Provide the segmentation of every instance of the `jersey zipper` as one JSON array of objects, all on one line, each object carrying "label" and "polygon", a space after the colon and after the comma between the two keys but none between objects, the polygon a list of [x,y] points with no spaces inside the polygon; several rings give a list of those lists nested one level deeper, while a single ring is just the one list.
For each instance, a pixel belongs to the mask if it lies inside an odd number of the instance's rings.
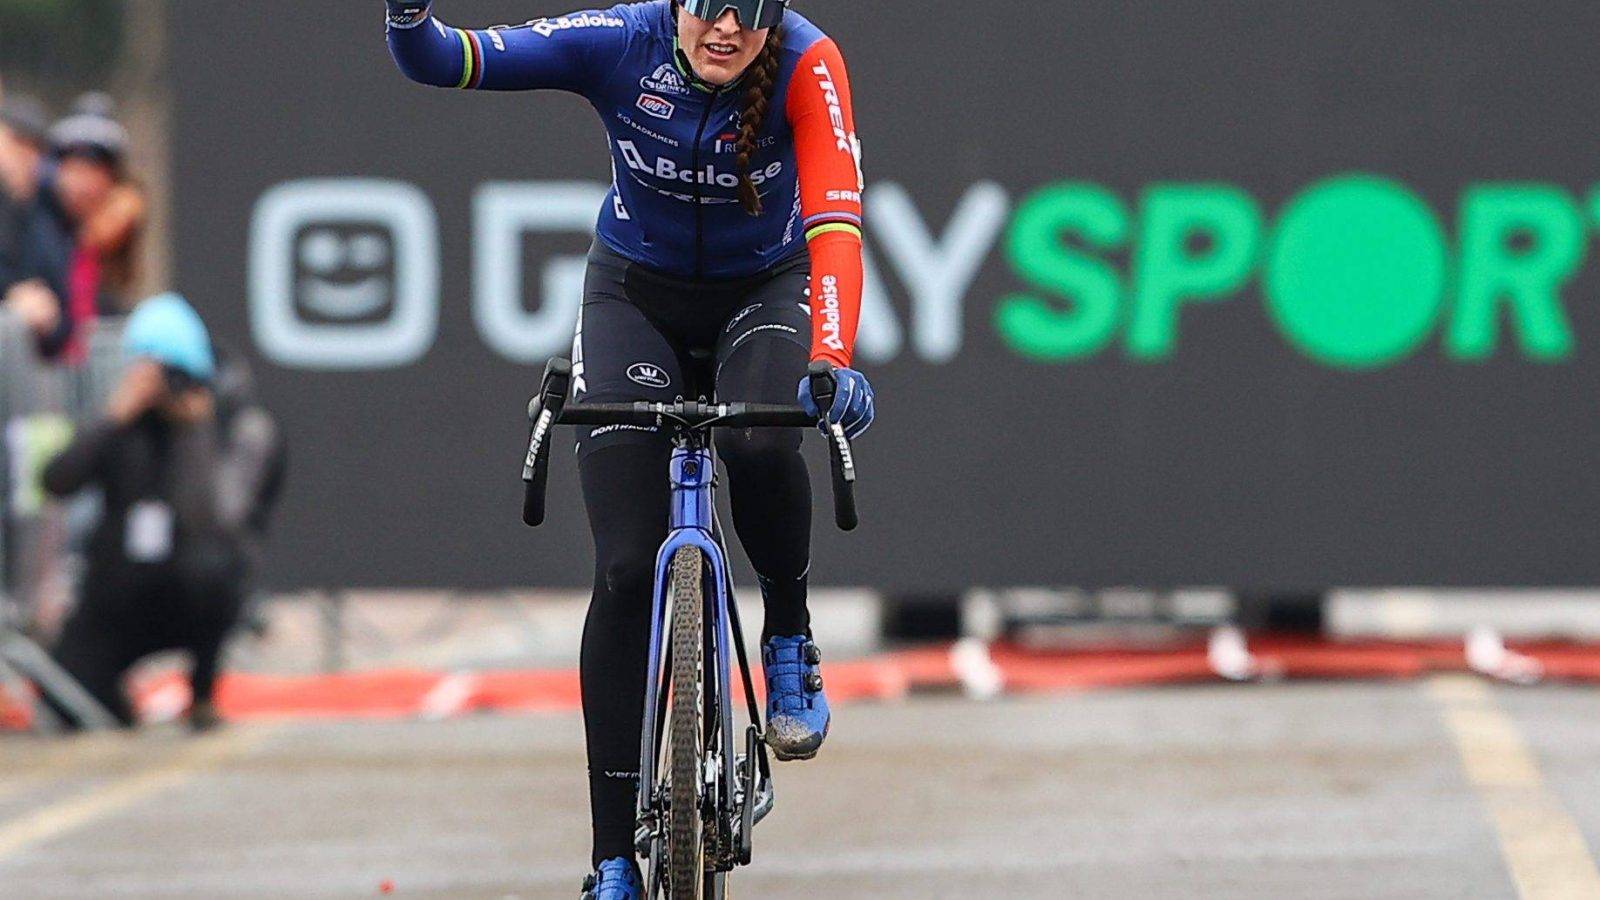
[{"label": "jersey zipper", "polygon": [[721,87],[717,86],[712,89],[697,129],[691,153],[693,195],[695,207],[695,278],[701,280],[704,276],[703,239],[703,187],[700,163],[700,154],[704,132],[716,102],[720,95]]}]

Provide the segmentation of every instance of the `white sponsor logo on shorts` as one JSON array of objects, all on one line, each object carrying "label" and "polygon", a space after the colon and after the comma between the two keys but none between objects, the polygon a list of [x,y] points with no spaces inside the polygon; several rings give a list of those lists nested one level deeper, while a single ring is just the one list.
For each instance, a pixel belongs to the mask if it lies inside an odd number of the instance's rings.
[{"label": "white sponsor logo on shorts", "polygon": [[648,363],[640,362],[632,365],[628,368],[626,373],[629,380],[646,387],[657,388],[668,388],[671,384],[671,378],[661,367]]},{"label": "white sponsor logo on shorts", "polygon": [[614,433],[628,431],[650,433],[658,432],[659,428],[652,426],[642,426],[626,424],[614,424],[595,428],[588,434],[591,439]]},{"label": "white sponsor logo on shorts", "polygon": [[725,328],[725,333],[731,333],[738,324],[751,313],[761,308],[762,304],[758,303],[749,306],[743,309],[733,316]]},{"label": "white sponsor logo on shorts", "polygon": [[738,347],[747,339],[757,334],[774,331],[790,334],[798,334],[797,328],[779,323],[769,323],[755,326],[742,334],[731,343],[730,349]]}]

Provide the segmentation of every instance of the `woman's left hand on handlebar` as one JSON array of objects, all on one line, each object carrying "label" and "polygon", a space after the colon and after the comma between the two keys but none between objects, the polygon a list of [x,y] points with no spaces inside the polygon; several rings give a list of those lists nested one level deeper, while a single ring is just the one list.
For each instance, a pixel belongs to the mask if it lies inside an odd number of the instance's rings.
[{"label": "woman's left hand on handlebar", "polygon": [[[835,368],[833,372],[836,382],[836,389],[832,406],[827,412],[826,418],[829,424],[841,424],[848,438],[853,439],[866,431],[875,419],[874,393],[869,381],[861,372],[848,368]],[[809,414],[822,417],[811,395],[810,381],[808,377],[801,380],[798,392],[799,403]]]}]

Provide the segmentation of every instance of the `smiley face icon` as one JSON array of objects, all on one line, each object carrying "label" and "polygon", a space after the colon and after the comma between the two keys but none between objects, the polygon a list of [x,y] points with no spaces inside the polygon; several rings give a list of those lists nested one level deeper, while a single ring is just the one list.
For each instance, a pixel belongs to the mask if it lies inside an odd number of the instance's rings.
[{"label": "smiley face icon", "polygon": [[282,183],[263,194],[252,217],[249,282],[250,317],[254,341],[266,357],[285,367],[328,370],[355,370],[399,367],[416,361],[431,347],[437,332],[439,277],[438,225],[432,205],[416,187],[402,182],[362,179],[321,179]]},{"label": "smiley face icon", "polygon": [[295,282],[295,298],[298,313],[304,317],[334,322],[373,321],[392,305],[394,284],[392,234],[385,230],[362,230],[355,233],[319,224],[301,233],[296,250],[298,272]]}]

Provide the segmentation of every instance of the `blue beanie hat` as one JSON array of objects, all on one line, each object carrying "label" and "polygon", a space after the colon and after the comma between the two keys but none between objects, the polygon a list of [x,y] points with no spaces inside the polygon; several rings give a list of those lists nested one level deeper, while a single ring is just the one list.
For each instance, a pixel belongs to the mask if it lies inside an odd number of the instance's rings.
[{"label": "blue beanie hat", "polygon": [[183,298],[174,292],[147,298],[136,306],[125,327],[122,343],[125,358],[146,357],[182,371],[199,381],[210,381],[215,371],[214,355],[206,328],[199,316]]}]

